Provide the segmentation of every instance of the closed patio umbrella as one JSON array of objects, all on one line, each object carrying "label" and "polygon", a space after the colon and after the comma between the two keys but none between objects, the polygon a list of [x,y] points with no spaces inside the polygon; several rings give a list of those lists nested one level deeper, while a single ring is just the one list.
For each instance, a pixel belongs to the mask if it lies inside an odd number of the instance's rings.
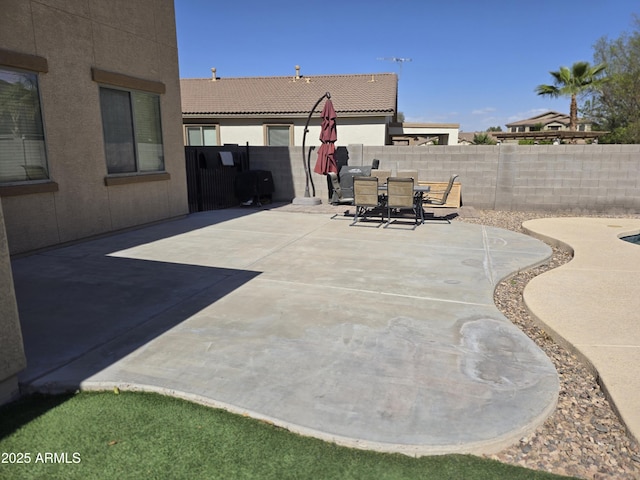
[{"label": "closed patio umbrella", "polygon": [[337,173],[337,164],[335,158],[335,143],[337,139],[336,118],[336,113],[330,98],[328,98],[325,103],[321,116],[322,119],[320,137],[319,138],[322,143],[319,149],[317,162],[314,168],[314,172],[319,174],[326,175],[330,172]]}]

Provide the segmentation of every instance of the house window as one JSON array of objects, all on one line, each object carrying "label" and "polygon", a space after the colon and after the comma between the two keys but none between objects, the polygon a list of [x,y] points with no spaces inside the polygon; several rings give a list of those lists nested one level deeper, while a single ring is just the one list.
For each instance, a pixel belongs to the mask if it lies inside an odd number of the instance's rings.
[{"label": "house window", "polygon": [[518,127],[517,131],[520,132],[525,132],[525,127],[523,126],[519,126],[521,127]]},{"label": "house window", "polygon": [[271,146],[289,146],[293,143],[291,142],[292,134],[291,136],[292,125],[265,125],[266,131],[266,145]]},{"label": "house window", "polygon": [[584,132],[586,130],[586,126],[585,124],[582,124],[578,125],[578,130],[582,132]]},{"label": "house window", "polygon": [[136,91],[122,90],[100,87],[100,97],[107,168],[108,174],[164,171],[164,160],[162,136],[160,117],[160,103],[158,95]]},{"label": "house window", "polygon": [[186,129],[186,135],[187,145],[192,146],[214,146],[219,145],[218,136],[218,130],[217,126],[188,126]]},{"label": "house window", "polygon": [[41,110],[37,74],[2,68],[0,70],[0,183],[36,180],[45,180],[49,178],[47,163],[44,132]]}]

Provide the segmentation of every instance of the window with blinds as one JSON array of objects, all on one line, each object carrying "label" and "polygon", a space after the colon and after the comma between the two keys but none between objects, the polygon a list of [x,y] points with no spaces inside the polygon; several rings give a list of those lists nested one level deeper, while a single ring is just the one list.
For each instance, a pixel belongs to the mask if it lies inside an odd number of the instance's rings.
[{"label": "window with blinds", "polygon": [[266,141],[267,145],[272,146],[287,146],[291,145],[291,133],[292,125],[265,125],[266,131]]},{"label": "window with blinds", "polygon": [[100,97],[107,168],[109,174],[145,172],[164,171],[164,159],[160,113],[160,105],[159,96],[154,94],[100,87]]},{"label": "window with blinds", "polygon": [[45,180],[49,178],[47,163],[46,148],[38,86],[38,74],[18,71],[0,67],[0,183],[19,182],[37,180]]}]

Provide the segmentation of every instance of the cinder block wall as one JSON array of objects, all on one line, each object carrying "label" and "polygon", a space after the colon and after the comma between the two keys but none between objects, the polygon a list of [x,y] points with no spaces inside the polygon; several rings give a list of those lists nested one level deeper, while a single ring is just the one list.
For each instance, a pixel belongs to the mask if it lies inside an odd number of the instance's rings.
[{"label": "cinder block wall", "polygon": [[[373,159],[380,159],[380,169],[388,169],[394,172],[400,169],[417,169],[421,181],[446,181],[452,173],[457,173],[462,186],[462,204],[485,209],[538,211],[613,212],[640,212],[640,145],[539,145],[525,146],[504,144],[497,146],[430,146],[426,147],[349,145],[340,161],[353,165],[370,165]],[[276,190],[274,198],[281,201],[290,201],[297,196],[304,196],[306,184],[301,147],[249,147],[251,168],[272,171]],[[326,177],[311,172],[317,195],[326,204],[328,197]],[[311,155],[311,170],[315,164],[317,154],[315,150]]]}]

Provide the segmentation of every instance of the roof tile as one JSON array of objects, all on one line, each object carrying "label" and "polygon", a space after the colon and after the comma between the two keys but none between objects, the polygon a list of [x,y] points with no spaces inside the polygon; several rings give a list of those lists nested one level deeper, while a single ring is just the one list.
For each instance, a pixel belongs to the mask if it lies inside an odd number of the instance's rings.
[{"label": "roof tile", "polygon": [[[397,75],[392,73],[336,75],[290,77],[252,77],[208,79],[181,79],[182,112],[186,115],[246,116],[251,115],[306,115],[324,93],[330,92],[336,113],[364,114],[369,113],[392,113],[396,112],[397,86]],[[320,104],[315,111],[320,112],[324,104]]]},{"label": "roof tile", "polygon": [[526,126],[535,125],[540,123],[546,125],[550,123],[555,122],[561,123],[567,125],[569,124],[569,115],[564,114],[553,111],[549,111],[542,114],[535,116],[531,118],[510,123],[505,125],[506,127],[521,126]]}]

